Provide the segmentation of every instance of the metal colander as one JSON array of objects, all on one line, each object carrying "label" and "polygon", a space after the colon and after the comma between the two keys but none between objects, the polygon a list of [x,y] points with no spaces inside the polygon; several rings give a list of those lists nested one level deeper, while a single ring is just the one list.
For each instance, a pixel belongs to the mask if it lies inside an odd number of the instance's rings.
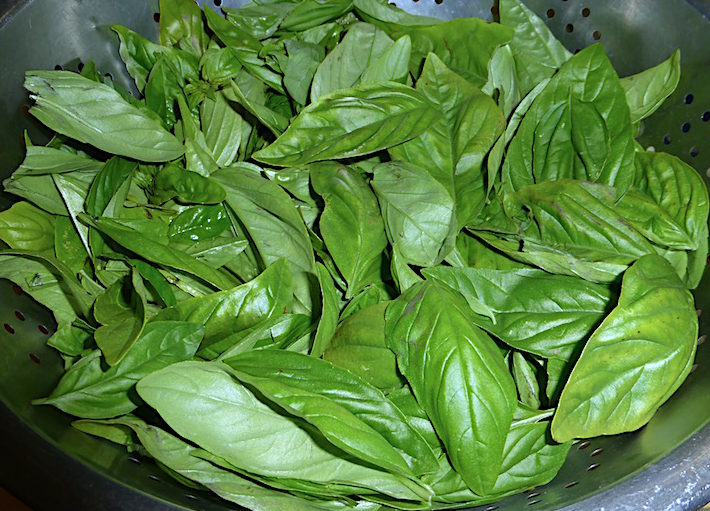
[{"label": "metal colander", "polygon": [[[0,283],[0,482],[37,510],[215,510],[234,509],[210,494],[188,491],[164,475],[152,462],[126,454],[124,449],[85,435],[69,427],[69,417],[49,407],[32,407],[30,400],[49,394],[63,370],[59,356],[44,344],[54,327],[51,314],[7,281]],[[710,343],[699,346],[692,374],[677,393],[640,432],[576,443],[556,480],[545,486],[480,509],[593,510],[695,510],[710,500],[710,371]],[[644,126],[641,143],[675,154],[695,167],[707,179],[710,171],[710,0],[526,0],[526,4],[545,20],[560,39],[572,52],[597,41],[602,42],[622,77],[659,63],[678,47],[683,51],[683,74],[678,90]],[[0,0],[0,178],[7,177],[22,159],[22,131],[27,128],[34,140],[40,140],[44,131],[26,115],[28,98],[22,87],[25,69],[80,68],[82,59],[92,59],[103,73],[109,73],[124,86],[132,86],[117,53],[117,45],[109,24],[122,23],[153,39],[157,33],[157,0]],[[444,18],[475,16],[492,19],[493,0],[398,0],[399,6],[412,12]],[[698,314],[710,307],[710,279],[706,278],[696,292]],[[710,329],[709,312],[700,318],[701,345]],[[245,0],[208,0],[211,5],[240,6]],[[5,209],[13,198],[0,194],[0,208]]]}]

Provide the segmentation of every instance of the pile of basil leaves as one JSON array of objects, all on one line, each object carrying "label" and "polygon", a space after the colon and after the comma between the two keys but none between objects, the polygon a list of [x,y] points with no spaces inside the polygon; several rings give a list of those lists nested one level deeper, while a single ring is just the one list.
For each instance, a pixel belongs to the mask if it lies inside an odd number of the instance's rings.
[{"label": "pile of basil leaves", "polygon": [[30,71],[25,78],[34,116],[58,134],[44,147],[26,140],[27,158],[3,186],[22,200],[0,214],[0,273],[53,311],[58,327],[48,342],[63,356],[67,370],[50,396],[38,400],[79,418],[74,426],[153,458],[176,480],[254,510],[441,509],[488,503],[550,481],[560,468],[574,439],[632,431],[642,427],[688,376],[696,350],[698,322],[691,292],[702,276],[708,251],[708,193],[700,175],[676,157],[643,149],[635,140],[643,121],[673,92],[679,81],[680,54],[640,74],[620,80],[600,44],[571,55],[520,0],[500,0],[500,24],[474,19],[439,20],[409,14],[381,0],[255,0],[240,9],[202,10],[191,0],[160,0],[159,44],[117,25],[121,56],[141,95],[139,100],[88,64],[80,71]]}]

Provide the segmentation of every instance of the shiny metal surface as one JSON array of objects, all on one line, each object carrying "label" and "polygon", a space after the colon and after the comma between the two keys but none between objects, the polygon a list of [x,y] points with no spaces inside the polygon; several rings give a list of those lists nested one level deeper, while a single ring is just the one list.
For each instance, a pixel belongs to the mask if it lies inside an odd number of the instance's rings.
[{"label": "shiny metal surface", "polygon": [[[150,463],[136,463],[122,449],[83,435],[68,426],[71,419],[51,408],[30,406],[31,399],[48,394],[61,373],[60,358],[44,344],[53,327],[49,313],[27,297],[15,293],[9,282],[0,283],[0,480],[36,509],[110,510],[228,509],[208,493],[188,493]],[[710,417],[710,343],[698,346],[697,369],[648,426],[636,433],[575,445],[559,476],[551,484],[501,502],[498,509],[583,510],[694,510],[710,500],[710,427],[704,427]],[[527,0],[527,4],[543,17],[571,51],[598,41],[603,43],[622,76],[656,64],[680,46],[683,54],[683,78],[679,89],[644,128],[642,143],[682,156],[705,176],[710,166],[710,112],[704,122],[703,115],[710,107],[710,0]],[[21,87],[25,69],[77,68],[81,59],[94,59],[100,72],[109,72],[126,86],[131,84],[118,58],[116,41],[107,26],[120,22],[150,37],[155,37],[157,0],[96,1],[92,0],[0,0],[0,178],[7,176],[22,159],[21,133],[25,127],[38,142],[45,132],[22,113],[28,97]],[[473,15],[491,18],[492,0],[399,0],[397,5],[408,10],[444,18]],[[706,278],[696,294],[698,308],[708,310],[701,318],[701,333],[710,332],[710,279]],[[0,194],[0,209],[12,198]],[[235,6],[245,2],[224,0],[223,6]]]}]

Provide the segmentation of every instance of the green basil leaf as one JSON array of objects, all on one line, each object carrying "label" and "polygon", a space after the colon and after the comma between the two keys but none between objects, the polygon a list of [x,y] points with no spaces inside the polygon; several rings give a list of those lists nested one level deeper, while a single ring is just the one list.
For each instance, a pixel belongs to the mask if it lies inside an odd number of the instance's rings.
[{"label": "green basil leaf", "polygon": [[311,311],[313,299],[318,293],[315,277],[315,263],[311,243],[300,215],[286,193],[276,184],[262,177],[257,166],[246,164],[237,164],[229,168],[221,170],[211,177],[227,191],[226,203],[242,224],[260,259],[260,264],[267,266],[284,257],[289,261],[293,275],[294,293],[302,309],[294,312]]},{"label": "green basil leaf", "polygon": [[13,174],[15,176],[28,175],[35,176],[49,174],[82,171],[97,172],[102,167],[103,163],[88,157],[86,154],[78,154],[62,149],[46,146],[27,145],[25,158],[20,166]]},{"label": "green basil leaf", "polygon": [[246,110],[255,117],[278,138],[289,126],[289,119],[271,109],[264,105],[259,104],[249,100],[236,83],[232,81],[231,84],[232,91],[238,103]]},{"label": "green basil leaf", "polygon": [[183,45],[179,44],[185,40],[196,55],[202,55],[209,43],[209,38],[204,28],[201,8],[190,0],[160,0],[159,5],[160,18],[159,23],[159,38],[162,45],[168,46]]},{"label": "green basil leaf", "polygon": [[308,102],[309,92],[313,79],[318,68],[325,57],[325,52],[324,47],[316,44],[294,40],[285,40],[285,47],[288,53],[288,62],[284,72],[284,86],[289,95],[300,105],[304,105]]},{"label": "green basil leaf", "polygon": [[340,298],[328,270],[321,263],[316,263],[316,267],[321,288],[322,301],[321,308],[321,315],[311,351],[311,355],[317,357],[321,357],[331,341],[335,333],[338,321]]},{"label": "green basil leaf", "polygon": [[137,33],[121,25],[112,25],[111,29],[118,35],[120,43],[119,54],[126,66],[127,71],[133,78],[139,91],[143,91],[147,81],[149,73],[160,57],[168,57],[181,75],[190,81],[198,81],[198,57],[192,53],[173,48],[169,48],[155,43],[143,37]]},{"label": "green basil leaf", "polygon": [[206,146],[211,152],[217,166],[224,167],[231,165],[238,156],[242,141],[243,132],[248,129],[248,124],[229,104],[222,93],[216,93],[214,99],[206,98],[201,105],[200,113]]},{"label": "green basil leaf", "polygon": [[399,26],[434,25],[442,23],[441,19],[411,14],[404,10],[384,0],[354,0],[353,3],[358,15],[367,21],[376,25],[389,27],[394,26]]},{"label": "green basil leaf", "polygon": [[335,92],[306,107],[279,138],[271,145],[255,153],[254,158],[270,165],[287,166],[303,164],[322,160],[344,158],[365,155],[402,143],[421,134],[436,117],[436,111],[423,96],[405,85],[389,83],[388,84],[362,85],[349,90]]},{"label": "green basil leaf", "polygon": [[[477,314],[471,318],[475,324],[517,349],[549,358],[569,359],[580,351],[582,344],[613,307],[616,297],[609,287],[584,281],[578,278],[560,275],[553,275],[536,269],[493,270],[478,268],[452,268],[440,266],[424,270],[426,277],[437,281],[462,294]],[[484,306],[487,313],[480,309]]]},{"label": "green basil leaf", "polygon": [[503,130],[506,123],[502,113],[493,100],[461,76],[450,70],[438,56],[431,54],[427,59],[420,79],[417,84],[417,91],[421,93],[443,113],[418,137],[390,150],[392,158],[412,162],[429,171],[434,178],[448,190],[456,205],[456,219],[451,235],[455,234],[458,228],[470,222],[483,208],[486,196],[483,174],[483,164],[485,157]]},{"label": "green basil leaf", "polygon": [[362,308],[341,322],[323,355],[324,359],[355,374],[371,385],[385,391],[401,387],[405,382],[398,372],[394,353],[385,344],[385,312],[388,302]]},{"label": "green basil leaf", "polygon": [[[392,39],[383,31],[372,25],[364,23],[357,23],[350,27],[342,41],[329,53],[318,67],[314,77],[311,92],[311,101],[315,102],[323,96],[342,89],[348,89],[357,84],[365,71],[394,44]],[[346,67],[342,64],[347,61]]]},{"label": "green basil leaf", "polygon": [[535,183],[566,178],[585,179],[617,188],[617,197],[621,197],[633,182],[634,146],[633,131],[623,89],[617,75],[601,45],[595,44],[583,50],[566,62],[534,101],[521,123],[517,133],[511,141],[503,168],[504,182],[516,189]]},{"label": "green basil leaf", "polygon": [[145,259],[159,265],[184,271],[201,279],[219,289],[231,289],[234,284],[233,279],[191,256],[167,246],[144,235],[132,226],[120,223],[112,219],[106,218],[93,219],[83,214],[80,219],[107,236],[123,247]]},{"label": "green basil leaf", "polygon": [[523,96],[544,79],[552,77],[556,72],[572,55],[552,33],[543,20],[537,16],[519,0],[501,0],[499,7],[500,19],[501,24],[511,27],[516,31],[509,45],[515,61],[517,75]]},{"label": "green basil leaf", "polygon": [[675,391],[689,374],[697,344],[698,321],[692,296],[668,262],[660,256],[652,255],[640,259],[625,273],[618,305],[602,323],[589,339],[562,392],[559,405],[552,423],[552,434],[557,441],[634,431],[647,423],[657,410]]},{"label": "green basil leaf", "polygon": [[317,26],[347,14],[352,8],[352,0],[301,0],[287,16],[281,24],[281,29],[292,31],[303,31]]},{"label": "green basil leaf", "polygon": [[190,359],[194,354],[202,337],[202,328],[195,324],[175,322],[154,322],[147,325],[143,333],[120,363],[107,370],[102,369],[100,351],[95,351],[83,358],[68,371],[64,375],[49,397],[34,401],[34,404],[49,404],[78,417],[98,419],[122,415],[135,409],[137,405],[130,393],[137,381],[149,374],[177,362]]},{"label": "green basil leaf", "polygon": [[152,197],[159,203],[164,203],[173,198],[184,204],[219,204],[226,198],[226,192],[219,184],[195,172],[187,171],[176,164],[169,164],[155,176]]},{"label": "green basil leaf", "polygon": [[177,99],[182,121],[182,126],[184,133],[185,155],[187,170],[206,177],[216,171],[218,167],[212,152],[208,146],[204,135],[200,128],[199,122],[193,115],[184,97],[181,94]]},{"label": "green basil leaf", "polygon": [[448,189],[442,185],[426,170],[415,165],[401,162],[390,162],[376,166],[372,185],[377,195],[389,240],[392,245],[396,245],[400,256],[406,261],[417,266],[433,266],[441,262],[452,247],[447,245],[447,240],[453,242],[452,231],[457,231],[454,200]]},{"label": "green basil leaf", "polygon": [[[416,500],[427,497],[428,493],[424,488],[403,478],[360,465],[332,453],[332,449],[322,447],[322,439],[314,438],[315,432],[306,431],[293,419],[279,414],[263,403],[249,390],[237,382],[220,366],[213,363],[188,362],[174,365],[145,377],[137,386],[140,396],[160,414],[177,433],[239,468],[259,475],[292,478],[322,483],[339,482],[376,490],[397,498]],[[257,430],[253,426],[256,420],[261,425]],[[207,416],[211,417],[209,421],[202,420]]]},{"label": "green basil leaf", "polygon": [[[233,358],[222,359],[233,370],[239,379],[251,385],[288,410],[293,410],[320,429],[323,434],[336,445],[350,452],[357,451],[364,459],[389,470],[406,475],[413,473],[420,474],[434,471],[437,466],[436,459],[427,444],[408,423],[404,415],[378,390],[348,371],[316,358],[286,351],[252,351]],[[343,426],[347,420],[354,429],[350,438],[345,430],[338,431],[338,420],[316,424],[320,410],[327,414],[326,409],[335,417],[342,414]],[[353,444],[358,441],[362,442],[364,452]],[[299,396],[303,396],[304,402],[297,402]]]},{"label": "green basil leaf", "polygon": [[130,280],[118,281],[97,297],[93,308],[94,318],[102,325],[93,333],[97,345],[102,352],[107,363],[111,366],[115,366],[123,359],[140,336],[146,321],[146,301],[144,295],[143,281],[137,271],[132,271]]},{"label": "green basil leaf", "polygon": [[139,273],[144,280],[155,292],[166,307],[170,307],[176,305],[177,301],[173,289],[163,275],[159,271],[149,264],[141,260],[133,259],[129,262]]},{"label": "green basil leaf", "polygon": [[46,252],[52,255],[55,237],[55,218],[49,214],[24,201],[14,203],[8,210],[0,212],[0,240],[13,249],[26,250],[38,252]]},{"label": "green basil leaf", "polygon": [[278,30],[279,26],[287,15],[293,10],[296,4],[292,2],[271,2],[264,4],[257,2],[251,2],[238,8],[224,8],[228,21],[236,25],[238,29],[248,34],[253,38],[261,40],[269,38]]},{"label": "green basil leaf", "polygon": [[84,206],[88,193],[88,189],[84,187],[84,183],[80,181],[76,181],[71,174],[53,174],[52,177],[59,192],[63,199],[72,222],[81,241],[86,251],[87,255],[92,255],[89,245],[89,231],[87,226],[78,221],[78,215],[84,213]]},{"label": "green basil leaf", "polygon": [[[73,274],[78,274],[84,267],[86,260],[87,254],[80,238],[70,218],[61,216],[55,218],[53,241],[54,254],[58,260],[64,262]],[[30,250],[40,251],[36,247]],[[0,214],[0,226],[2,221]],[[0,230],[0,238],[3,236]]]},{"label": "green basil leaf", "polygon": [[540,399],[540,390],[535,366],[521,353],[517,351],[513,353],[512,366],[512,372],[518,391],[519,400],[525,405],[535,409],[539,409],[541,404]]},{"label": "green basil leaf", "polygon": [[222,205],[214,205],[210,206],[194,206],[185,209],[171,221],[168,231],[168,238],[170,242],[185,243],[202,241],[215,238],[231,227],[231,222],[227,213]]},{"label": "green basil leaf", "polygon": [[257,278],[247,283],[225,291],[185,300],[170,308],[163,310],[153,319],[163,321],[172,320],[187,321],[204,326],[204,338],[203,349],[213,343],[227,336],[254,326],[262,320],[283,314],[285,310],[290,309],[292,300],[291,276],[287,262],[282,259],[270,266]]},{"label": "green basil leaf", "polygon": [[424,282],[410,288],[389,306],[386,313],[386,337],[388,346],[395,352],[399,368],[409,383],[418,401],[429,417],[444,445],[453,465],[469,487],[478,495],[485,495],[492,490],[503,461],[505,438],[517,400],[515,385],[494,342],[472,323],[472,313],[462,297],[433,282]]},{"label": "green basil leaf", "polygon": [[175,104],[179,96],[183,95],[184,81],[178,72],[166,57],[160,57],[150,71],[144,93],[145,95],[146,106],[158,114],[163,121],[163,126],[169,130],[175,125],[176,119]]},{"label": "green basil leaf", "polygon": [[26,74],[25,86],[36,103],[30,110],[36,118],[51,129],[75,139],[92,145],[107,152],[145,161],[166,161],[178,158],[185,152],[182,146],[174,136],[163,129],[159,122],[127,102],[112,88],[67,71],[33,71]]},{"label": "green basil leaf", "polygon": [[319,222],[320,230],[328,250],[348,285],[345,299],[350,299],[367,285],[380,281],[383,252],[387,245],[387,238],[375,195],[361,176],[355,170],[335,165],[322,165],[312,169],[311,178],[313,187],[326,203]]},{"label": "green basil leaf", "polygon": [[390,271],[397,287],[401,293],[408,289],[412,286],[423,280],[407,263],[407,259],[402,255],[398,244],[392,245]]},{"label": "green basil leaf", "polygon": [[678,48],[667,60],[656,66],[629,77],[625,77],[621,81],[631,113],[631,123],[636,123],[652,115],[676,89],[680,80],[681,68],[680,50]]}]

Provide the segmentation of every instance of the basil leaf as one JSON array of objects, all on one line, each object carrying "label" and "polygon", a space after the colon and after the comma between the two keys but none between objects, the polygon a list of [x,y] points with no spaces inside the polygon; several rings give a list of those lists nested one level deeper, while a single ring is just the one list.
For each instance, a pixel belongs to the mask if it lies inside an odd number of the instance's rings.
[{"label": "basil leaf", "polygon": [[352,9],[352,0],[301,0],[287,16],[281,24],[281,29],[292,31],[304,31],[345,15]]},{"label": "basil leaf", "polygon": [[[253,386],[276,402],[316,425],[326,437],[345,450],[358,450],[349,442],[370,442],[374,449],[365,459],[384,468],[406,475],[427,473],[435,470],[437,466],[436,459],[426,443],[407,422],[403,414],[380,391],[349,372],[320,359],[286,351],[253,351],[222,360],[233,369],[239,379]],[[338,421],[318,423],[320,410],[325,414],[326,406],[335,417],[342,413],[342,422],[350,421],[349,413],[367,426],[362,434],[355,431],[351,437],[343,430],[338,432]],[[299,395],[305,400],[298,403]],[[326,434],[328,428],[335,428]]]},{"label": "basil leaf", "polygon": [[135,409],[138,405],[131,396],[130,392],[138,381],[146,375],[180,361],[190,359],[194,354],[202,337],[202,330],[199,325],[176,322],[154,322],[147,325],[142,335],[119,363],[107,370],[102,369],[100,354],[98,350],[84,357],[65,374],[49,397],[34,401],[33,404],[49,404],[78,417],[98,419],[122,415]]},{"label": "basil leaf", "polygon": [[[291,418],[279,414],[263,403],[249,390],[234,380],[218,365],[211,363],[189,362],[173,365],[143,379],[137,387],[141,397],[156,410],[177,433],[239,468],[259,475],[292,478],[324,483],[339,482],[376,490],[397,498],[418,500],[429,495],[425,489],[400,477],[356,464],[333,453]],[[256,419],[261,426],[255,431],[252,425]],[[209,416],[211,421],[203,421],[202,416]]]},{"label": "basil leaf", "polygon": [[[425,276],[443,284],[462,294],[477,314],[471,318],[475,324],[499,338],[514,348],[549,358],[568,359],[580,351],[582,344],[610,311],[616,298],[614,293],[609,287],[584,281],[575,277],[556,275],[533,269],[495,270],[471,268],[451,268],[441,266],[424,270]],[[487,313],[480,309],[484,306]]]},{"label": "basil leaf", "polygon": [[333,165],[324,165],[313,168],[311,175],[312,186],[325,202],[325,207],[319,222],[320,231],[332,257],[348,285],[345,299],[350,299],[367,285],[380,281],[382,258],[387,242],[384,226],[375,195],[359,174],[350,168]]},{"label": "basil leaf", "polygon": [[516,31],[509,45],[515,61],[515,65],[522,95],[526,94],[544,79],[552,77],[556,72],[573,55],[555,37],[544,22],[519,0],[501,0],[499,7],[500,19],[501,24],[512,28]]},{"label": "basil leaf", "polygon": [[385,391],[401,387],[405,382],[398,372],[394,353],[385,344],[385,311],[389,302],[385,302],[366,307],[354,313],[341,322],[323,355],[324,359],[355,374],[371,385]]},{"label": "basil leaf", "polygon": [[436,111],[424,97],[405,85],[390,83],[387,84],[362,85],[349,90],[340,91],[327,95],[305,108],[282,135],[271,145],[253,154],[256,160],[272,165],[283,166],[298,165],[317,161],[366,155],[404,142],[421,134],[436,117]]},{"label": "basil leaf", "polygon": [[257,2],[250,2],[238,8],[223,8],[228,20],[235,25],[240,30],[248,34],[253,38],[261,40],[271,37],[278,29],[283,20],[297,5],[293,2],[271,2],[264,4]]},{"label": "basil leaf", "polygon": [[624,78],[621,81],[631,113],[631,123],[636,123],[652,115],[676,89],[680,80],[681,68],[680,50],[678,48],[667,60],[652,68],[643,71],[635,75]]},{"label": "basil leaf", "polygon": [[321,311],[321,315],[311,351],[311,355],[317,357],[321,357],[328,346],[336,330],[338,319],[340,298],[328,271],[321,263],[316,263],[316,267],[320,284],[322,298]]},{"label": "basil leaf", "polygon": [[[350,27],[342,41],[329,53],[318,67],[314,77],[311,92],[311,101],[315,102],[323,96],[336,91],[350,88],[357,84],[367,69],[393,45],[392,39],[383,31],[372,25],[364,23],[356,23]],[[347,62],[348,66],[343,66],[342,62]]]},{"label": "basil leaf", "polygon": [[182,146],[174,136],[163,129],[159,122],[127,102],[112,88],[67,71],[33,71],[26,74],[25,86],[30,92],[35,105],[29,110],[36,118],[53,130],[85,143],[89,143],[104,151],[144,161],[166,161],[178,158],[184,153]]},{"label": "basil leaf", "polygon": [[231,227],[231,222],[227,213],[222,205],[213,205],[209,206],[195,206],[187,208],[177,215],[171,222],[168,231],[168,237],[170,242],[196,242],[215,238]]},{"label": "basil leaf", "polygon": [[161,45],[170,46],[181,45],[183,40],[189,44],[188,48],[197,55],[201,55],[209,44],[209,38],[204,28],[201,8],[190,0],[160,0],[159,5],[160,18],[159,23],[159,37]]},{"label": "basil leaf", "polygon": [[81,171],[96,172],[104,165],[100,162],[91,158],[84,154],[78,154],[62,149],[46,146],[27,145],[25,158],[20,166],[13,174],[13,176],[29,175],[34,176],[49,174]]},{"label": "basil leaf", "polygon": [[307,103],[312,82],[316,72],[319,66],[325,57],[325,52],[323,47],[316,44],[289,39],[285,41],[285,47],[288,53],[288,62],[284,72],[284,86],[289,95],[300,105],[304,105]]},{"label": "basil leaf", "polygon": [[647,423],[656,411],[675,391],[689,374],[697,344],[698,321],[692,296],[670,265],[661,256],[651,255],[640,259],[625,273],[618,305],[609,315],[589,339],[564,388],[552,424],[552,434],[557,441],[634,431]]},{"label": "basil leaf", "polygon": [[241,115],[236,112],[226,100],[222,93],[216,93],[214,99],[206,98],[201,105],[200,115],[204,134],[205,144],[210,151],[218,167],[225,167],[230,165],[237,159],[242,143],[243,132],[248,129],[248,125]]},{"label": "basil leaf", "polygon": [[536,97],[509,146],[503,169],[504,181],[516,189],[539,182],[568,178],[583,179],[615,187],[620,198],[632,183],[634,154],[633,133],[628,107],[620,81],[601,45],[596,44],[584,49],[565,63],[540,94]]},{"label": "basil leaf", "polygon": [[146,302],[142,280],[137,271],[132,271],[130,280],[118,281],[97,297],[93,309],[94,318],[102,325],[93,333],[97,345],[101,350],[107,363],[111,366],[115,366],[124,358],[141,334],[146,320]]},{"label": "basil leaf", "polygon": [[372,185],[377,194],[390,243],[397,246],[397,251],[405,261],[418,266],[432,266],[442,261],[452,247],[447,245],[447,240],[453,242],[452,231],[457,230],[454,200],[449,191],[443,186],[427,171],[415,165],[398,162],[392,162],[376,166]]},{"label": "basil leaf", "polygon": [[492,490],[503,460],[505,436],[512,419],[516,398],[515,385],[494,342],[471,322],[472,314],[462,297],[432,282],[424,282],[410,288],[389,306],[386,313],[387,345],[396,353],[399,369],[408,381],[418,401],[429,417],[444,445],[454,467],[472,491],[479,495],[485,495]]},{"label": "basil leaf", "polygon": [[0,240],[13,249],[41,252],[48,252],[51,256],[54,248],[55,228],[55,218],[49,214],[24,201],[14,203],[8,210],[0,212]]},{"label": "basil leaf", "polygon": [[315,263],[311,243],[300,215],[285,192],[277,185],[259,175],[260,169],[254,165],[240,164],[219,171],[211,177],[227,191],[226,203],[243,225],[261,260],[261,264],[267,266],[284,257],[290,262],[293,275],[294,292],[300,307],[311,312],[313,298],[318,292],[315,286]]},{"label": "basil leaf", "polygon": [[169,248],[165,245],[146,236],[132,226],[120,224],[114,220],[107,218],[92,219],[85,215],[81,215],[82,221],[95,228],[128,250],[147,260],[159,265],[187,272],[201,279],[219,289],[229,289],[233,287],[233,279],[190,256],[180,251]]}]

